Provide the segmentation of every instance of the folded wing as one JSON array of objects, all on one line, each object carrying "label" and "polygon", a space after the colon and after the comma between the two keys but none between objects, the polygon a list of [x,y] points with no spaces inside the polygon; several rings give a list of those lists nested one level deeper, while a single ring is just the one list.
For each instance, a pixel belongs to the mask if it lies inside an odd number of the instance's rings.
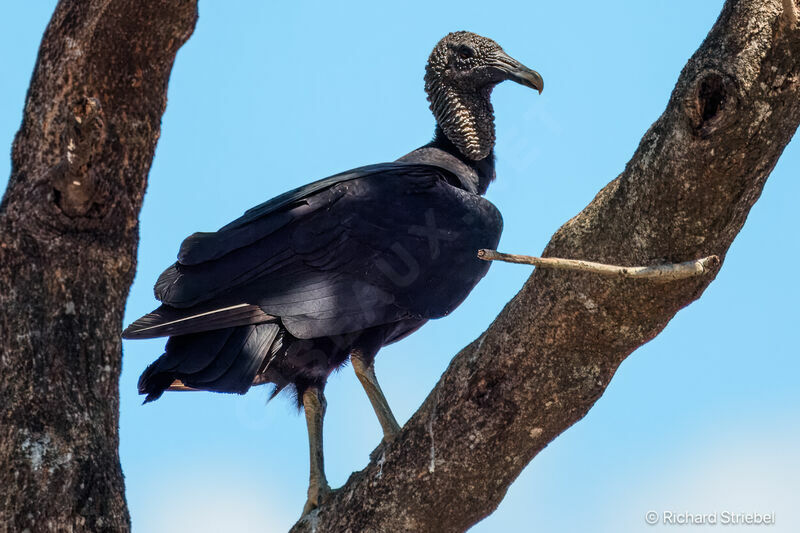
[{"label": "folded wing", "polygon": [[478,248],[496,246],[502,224],[497,210],[487,200],[449,184],[453,181],[450,171],[432,165],[391,163],[364,167],[296,189],[251,210],[218,232],[194,234],[182,243],[178,261],[162,274],[155,287],[156,296],[165,305],[131,325],[123,335],[130,338],[185,334],[212,329],[279,320],[292,335],[303,338],[337,335],[409,318],[438,318],[454,309],[489,268],[475,256]]}]

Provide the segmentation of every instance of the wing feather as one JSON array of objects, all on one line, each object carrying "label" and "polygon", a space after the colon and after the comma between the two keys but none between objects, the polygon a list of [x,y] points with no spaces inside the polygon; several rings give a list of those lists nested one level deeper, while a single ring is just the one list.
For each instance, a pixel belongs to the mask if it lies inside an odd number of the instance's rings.
[{"label": "wing feather", "polygon": [[190,309],[178,309],[163,305],[154,311],[140,318],[128,326],[123,332],[122,337],[128,339],[142,339],[176,335],[184,335],[211,330],[259,323],[276,320],[275,316],[267,315],[259,306],[243,303],[209,309],[208,306]]},{"label": "wing feather", "polygon": [[[246,212],[244,216],[215,233],[195,234],[183,243],[179,261],[166,270],[156,283],[156,293],[166,309],[183,316],[199,308],[214,312],[194,319],[197,328],[220,323],[214,317],[236,320],[269,320],[277,317],[293,336],[305,338],[343,334],[403,319],[435,318],[448,313],[459,304],[490,266],[476,257],[478,248],[495,248],[503,225],[498,212],[487,200],[450,184],[455,181],[448,171],[432,165],[394,163],[365,167],[291,191]],[[170,335],[167,324],[158,325],[161,316],[166,323],[170,315],[163,311],[156,317],[146,316],[136,323]],[[226,309],[245,303],[247,307]]]}]

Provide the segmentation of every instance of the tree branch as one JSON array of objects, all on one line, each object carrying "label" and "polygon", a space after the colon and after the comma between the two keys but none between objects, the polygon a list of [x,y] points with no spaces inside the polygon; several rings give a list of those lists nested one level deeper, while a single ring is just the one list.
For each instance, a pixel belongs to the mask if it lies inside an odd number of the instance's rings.
[{"label": "tree branch", "polygon": [[138,216],[166,102],[167,83],[177,50],[193,31],[197,15],[194,0],[60,0],[44,35],[25,104],[23,122],[12,147],[12,172],[0,209],[0,450],[0,531],[126,531],[130,527],[118,452],[118,382],[121,365],[120,333],[126,297],[134,275],[138,237]]},{"label": "tree branch", "polygon": [[[620,363],[635,349],[659,334],[676,312],[698,298],[713,279],[713,274],[658,284],[537,268],[525,285],[484,334],[457,354],[433,391],[391,444],[382,449],[364,470],[353,474],[326,504],[294,525],[294,532],[383,531],[462,531],[494,511],[512,482],[533,457],[562,432],[583,417],[602,394]],[[783,150],[800,122],[800,38],[797,31],[785,31],[782,0],[728,0],[710,34],[682,71],[664,114],[651,126],[622,174],[601,190],[591,204],[557,231],[542,256],[578,257],[616,265],[676,263],[717,253],[722,260]]]},{"label": "tree branch", "polygon": [[669,281],[687,278],[710,273],[714,267],[719,265],[719,258],[715,255],[709,256],[696,260],[687,261],[682,263],[671,263],[648,266],[639,266],[627,267],[579,260],[547,257],[546,258],[503,253],[487,249],[480,249],[477,254],[479,258],[488,261],[499,261],[520,264],[526,264],[544,268],[588,272],[607,277],[613,277],[637,279],[655,279],[663,281]]}]

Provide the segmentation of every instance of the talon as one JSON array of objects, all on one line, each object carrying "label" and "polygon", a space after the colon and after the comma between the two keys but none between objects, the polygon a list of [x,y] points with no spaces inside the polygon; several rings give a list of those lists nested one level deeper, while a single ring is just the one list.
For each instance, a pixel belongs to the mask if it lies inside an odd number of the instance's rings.
[{"label": "talon", "polygon": [[314,487],[309,487],[308,498],[304,506],[302,515],[305,515],[325,503],[329,499],[333,492],[331,488],[327,484]]}]

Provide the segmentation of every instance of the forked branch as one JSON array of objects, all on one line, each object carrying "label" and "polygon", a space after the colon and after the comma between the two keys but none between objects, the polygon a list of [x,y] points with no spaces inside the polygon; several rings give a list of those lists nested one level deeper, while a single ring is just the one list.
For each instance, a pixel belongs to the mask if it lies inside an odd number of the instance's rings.
[{"label": "forked branch", "polygon": [[[535,455],[588,412],[607,387],[619,364],[637,348],[655,337],[679,310],[700,297],[713,278],[775,164],[800,123],[800,41],[796,27],[782,32],[797,3],[779,0],[728,0],[711,32],[682,71],[665,110],[645,134],[636,153],[620,175],[600,191],[591,203],[556,232],[537,263],[541,266],[574,269],[606,275],[551,275],[537,268],[521,290],[480,337],[460,351],[421,407],[405,424],[395,440],[321,506],[295,525],[293,532],[384,531],[462,532],[495,510],[509,486]],[[648,265],[660,257],[704,258],[687,264],[623,267],[612,265]],[[506,259],[526,263],[532,261],[487,250],[484,259]],[[680,283],[639,282],[628,278],[683,279]],[[603,264],[556,258],[593,258]],[[435,433],[435,470],[431,466],[431,449]]]}]

